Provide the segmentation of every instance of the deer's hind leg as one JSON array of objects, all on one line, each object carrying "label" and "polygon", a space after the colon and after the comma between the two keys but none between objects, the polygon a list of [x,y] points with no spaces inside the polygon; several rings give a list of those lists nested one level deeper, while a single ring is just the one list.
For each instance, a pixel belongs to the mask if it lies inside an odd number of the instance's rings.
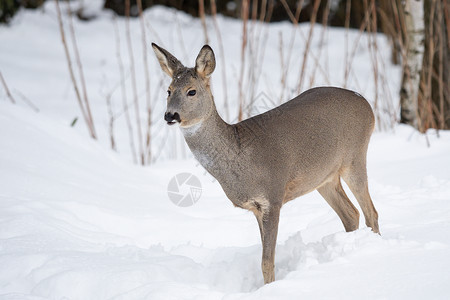
[{"label": "deer's hind leg", "polygon": [[365,222],[368,227],[372,228],[373,232],[379,233],[378,214],[374,206],[368,190],[368,183],[367,176],[366,163],[365,158],[360,158],[362,159],[357,159],[348,167],[342,173],[342,177],[347,184],[357,200],[363,212],[365,218]]},{"label": "deer's hind leg", "polygon": [[340,176],[336,175],[332,181],[326,183],[317,189],[322,196],[338,215],[342,222],[344,227],[347,232],[356,230],[359,226],[359,213],[356,208],[348,198],[345,192],[342,187],[340,180]]}]

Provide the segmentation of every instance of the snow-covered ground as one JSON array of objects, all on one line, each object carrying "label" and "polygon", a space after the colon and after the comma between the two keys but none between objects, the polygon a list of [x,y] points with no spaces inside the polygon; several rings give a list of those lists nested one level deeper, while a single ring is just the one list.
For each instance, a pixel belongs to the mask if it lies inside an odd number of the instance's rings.
[{"label": "snow-covered ground", "polygon": [[[361,230],[346,234],[339,219],[318,193],[314,192],[285,205],[282,210],[276,254],[276,281],[264,287],[260,267],[261,245],[256,221],[251,213],[234,207],[226,198],[218,183],[202,169],[186,150],[179,150],[178,159],[169,159],[175,143],[182,149],[178,128],[165,126],[162,120],[166,80],[162,75],[153,56],[149,57],[152,75],[152,92],[155,96],[154,125],[154,151],[162,153],[156,163],[148,167],[139,167],[131,163],[126,126],[122,117],[116,122],[117,154],[108,147],[107,112],[104,96],[120,81],[114,50],[113,23],[108,13],[101,13],[98,19],[89,23],[75,22],[76,30],[100,141],[90,140],[81,119],[73,128],[69,123],[80,114],[71,88],[55,18],[54,2],[46,3],[45,11],[22,11],[10,27],[0,27],[0,69],[18,103],[13,106],[0,88],[0,299],[342,299],[449,299],[450,289],[450,132],[430,132],[424,136],[405,126],[398,126],[388,132],[375,132],[368,153],[368,169],[371,194],[380,216],[381,236],[375,235],[361,223]],[[155,40],[191,65],[203,42],[202,30],[199,22],[172,10],[157,7],[146,12],[146,17],[159,38],[149,32],[148,40]],[[273,95],[279,95],[278,41],[280,32],[287,32],[284,42],[288,44],[291,28],[287,22],[268,26],[267,46],[259,89]],[[228,95],[232,98],[237,96],[237,82],[232,79],[239,75],[241,24],[237,21],[219,18],[227,56]],[[167,186],[173,176],[183,172],[193,173],[202,183],[202,195],[195,205],[185,208],[176,206],[168,199]],[[329,82],[336,85],[342,85],[344,30],[328,29]],[[363,47],[357,51],[354,64],[355,74],[350,86],[370,99],[375,88],[370,76],[367,51]],[[399,80],[398,68],[390,65],[385,59],[385,75],[394,96]],[[219,109],[223,115],[220,60],[219,55],[213,85]],[[136,56],[139,57],[139,22],[131,23]],[[21,98],[22,93],[41,110],[36,114]],[[120,91],[113,96],[116,111],[120,113]],[[123,57],[127,65],[125,39],[122,35]],[[316,84],[327,84],[326,80],[318,75]],[[143,91],[143,78],[139,75],[139,93]],[[378,44],[388,46],[381,35]],[[123,30],[124,20],[118,20],[118,27]],[[183,34],[184,46],[180,41],[178,30]],[[167,137],[164,144],[157,134]],[[217,49],[217,41],[212,40],[213,49]],[[317,42],[312,49],[320,49]],[[291,64],[299,64],[301,57]]]}]

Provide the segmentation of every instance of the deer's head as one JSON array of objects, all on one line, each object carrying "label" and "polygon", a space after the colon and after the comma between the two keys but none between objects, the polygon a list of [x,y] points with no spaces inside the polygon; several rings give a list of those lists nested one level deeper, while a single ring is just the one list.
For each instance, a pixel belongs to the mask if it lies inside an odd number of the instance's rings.
[{"label": "deer's head", "polygon": [[167,108],[164,118],[170,126],[177,122],[184,128],[199,124],[209,117],[215,109],[213,98],[210,89],[210,76],[215,68],[215,58],[213,50],[207,45],[203,46],[196,59],[196,64],[194,68],[188,68],[182,65],[177,58],[164,49],[152,43],[153,49],[163,71],[173,79],[168,89]]}]

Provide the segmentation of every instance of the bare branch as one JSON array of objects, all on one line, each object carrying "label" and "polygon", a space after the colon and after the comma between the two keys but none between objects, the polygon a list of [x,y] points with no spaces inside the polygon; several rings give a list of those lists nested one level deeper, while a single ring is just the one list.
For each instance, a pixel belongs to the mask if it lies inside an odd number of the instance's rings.
[{"label": "bare branch", "polygon": [[145,158],[142,140],[142,132],[140,116],[139,101],[137,93],[137,88],[135,67],[133,50],[131,38],[130,27],[130,0],[125,0],[126,29],[126,34],[128,50],[129,54],[130,64],[131,82],[132,86],[133,100],[135,109],[136,127],[137,125],[138,140],[139,150],[140,164],[145,165]]},{"label": "bare branch", "polygon": [[72,63],[65,36],[64,27],[60,8],[59,4],[59,0],[55,0],[57,15],[61,38],[64,48],[66,59],[68,66],[70,76],[74,89],[77,101],[78,101],[82,115],[88,128],[90,134],[92,138],[97,139],[96,133],[95,132],[94,125],[87,112],[80,94],[78,86],[73,70]]},{"label": "bare branch", "polygon": [[17,103],[16,102],[14,98],[10,92],[10,91],[2,74],[0,70],[0,79],[4,88],[6,92],[7,97],[8,97],[13,104]]}]

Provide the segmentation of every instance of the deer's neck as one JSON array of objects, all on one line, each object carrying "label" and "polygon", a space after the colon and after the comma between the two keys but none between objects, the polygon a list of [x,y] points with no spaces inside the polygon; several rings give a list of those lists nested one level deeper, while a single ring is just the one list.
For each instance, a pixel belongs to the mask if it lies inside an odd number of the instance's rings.
[{"label": "deer's neck", "polygon": [[203,167],[215,177],[220,180],[220,176],[236,166],[239,162],[238,157],[239,146],[236,133],[233,125],[227,124],[219,115],[215,109],[214,109],[210,116],[201,122],[190,127],[181,128],[187,143],[197,160],[201,163]]}]

